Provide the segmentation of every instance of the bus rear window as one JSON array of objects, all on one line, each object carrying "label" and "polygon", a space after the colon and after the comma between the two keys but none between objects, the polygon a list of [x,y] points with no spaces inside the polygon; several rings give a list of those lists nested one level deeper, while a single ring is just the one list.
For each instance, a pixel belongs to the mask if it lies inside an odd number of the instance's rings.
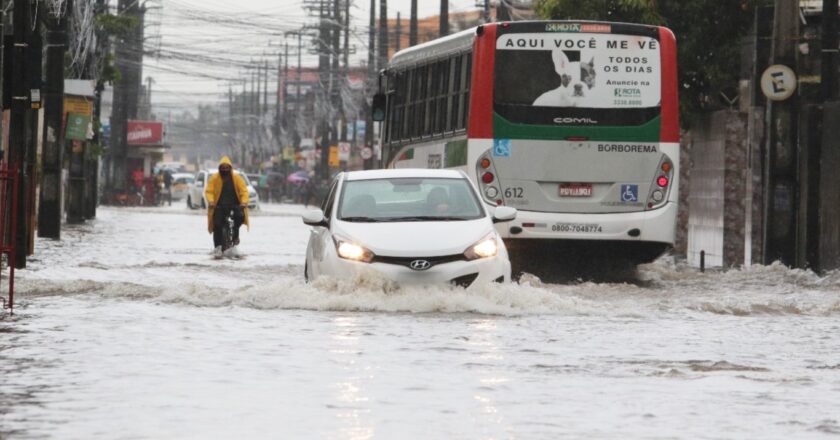
[{"label": "bus rear window", "polygon": [[575,125],[638,125],[658,116],[661,103],[661,66],[658,40],[647,36],[585,33],[506,33],[498,37],[496,47],[494,100],[496,112],[513,122],[554,125],[560,123]]}]

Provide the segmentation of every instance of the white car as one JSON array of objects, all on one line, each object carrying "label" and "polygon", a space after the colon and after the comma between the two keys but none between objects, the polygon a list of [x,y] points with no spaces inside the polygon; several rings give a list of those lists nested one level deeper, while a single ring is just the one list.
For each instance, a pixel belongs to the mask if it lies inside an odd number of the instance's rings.
[{"label": "white car", "polygon": [[305,278],[311,280],[323,275],[341,278],[349,277],[361,271],[372,270],[400,284],[452,284],[465,287],[493,282],[510,282],[511,268],[507,251],[493,223],[512,221],[518,212],[511,207],[496,207],[491,215],[481,202],[474,186],[463,172],[452,170],[408,169],[390,169],[340,173],[334,180],[322,208],[305,213],[302,220],[312,228],[306,255]]},{"label": "white car", "polygon": [[[202,170],[195,174],[194,182],[190,185],[186,201],[188,207],[192,209],[202,208],[206,209],[208,205],[204,194],[206,182],[208,181],[210,176],[218,172],[218,170]],[[252,210],[259,210],[259,197],[257,192],[251,183],[246,174],[233,170],[245,179],[248,188],[249,196],[248,208]]]},{"label": "white car", "polygon": [[173,200],[180,200],[186,198],[194,181],[194,175],[190,173],[172,173],[172,183],[171,188]]}]

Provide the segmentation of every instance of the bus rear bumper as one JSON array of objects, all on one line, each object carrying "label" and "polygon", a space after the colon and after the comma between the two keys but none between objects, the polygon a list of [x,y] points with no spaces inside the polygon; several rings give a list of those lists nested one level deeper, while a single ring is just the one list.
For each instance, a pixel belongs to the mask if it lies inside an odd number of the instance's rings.
[{"label": "bus rear bumper", "polygon": [[649,211],[626,213],[596,214],[548,213],[519,210],[515,221],[497,224],[497,229],[505,240],[533,239],[540,240],[622,241],[659,243],[669,246],[673,245],[675,237],[678,203],[668,202],[664,207]]}]

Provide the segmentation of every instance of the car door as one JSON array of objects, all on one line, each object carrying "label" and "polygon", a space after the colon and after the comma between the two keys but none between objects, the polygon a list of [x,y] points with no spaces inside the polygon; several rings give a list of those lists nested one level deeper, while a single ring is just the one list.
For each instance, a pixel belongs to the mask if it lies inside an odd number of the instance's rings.
[{"label": "car door", "polygon": [[[319,226],[312,228],[310,238],[310,248],[312,252],[311,265],[311,274],[316,277],[323,273],[326,265],[325,260],[329,254],[327,246],[334,246],[330,227]],[[336,177],[332,183],[328,194],[321,206],[327,225],[331,225],[331,221],[333,214],[333,208],[337,195],[340,178]]]}]

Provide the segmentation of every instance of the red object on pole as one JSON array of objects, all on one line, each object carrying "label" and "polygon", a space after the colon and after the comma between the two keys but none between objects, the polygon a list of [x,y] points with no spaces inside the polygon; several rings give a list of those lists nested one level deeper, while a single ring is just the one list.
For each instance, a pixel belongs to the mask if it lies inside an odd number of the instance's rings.
[{"label": "red object on pole", "polygon": [[[16,252],[16,233],[18,206],[19,164],[15,164],[10,170],[5,162],[0,167],[0,255],[6,255],[9,271],[8,294],[8,301],[4,306],[13,314],[14,296],[14,279]],[[10,218],[10,227],[6,229],[6,220]],[[2,279],[2,270],[0,270],[0,279]]]}]

